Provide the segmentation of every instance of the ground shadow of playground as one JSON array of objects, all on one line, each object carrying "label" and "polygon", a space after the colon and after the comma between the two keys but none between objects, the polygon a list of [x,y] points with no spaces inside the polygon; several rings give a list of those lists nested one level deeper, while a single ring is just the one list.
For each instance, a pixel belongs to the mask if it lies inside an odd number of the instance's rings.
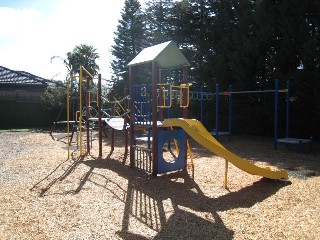
[{"label": "ground shadow of playground", "polygon": [[[233,239],[234,232],[226,227],[217,212],[230,210],[236,208],[248,208],[274,194],[280,189],[290,184],[290,182],[274,181],[263,179],[255,183],[236,192],[232,192],[217,198],[211,198],[205,195],[195,181],[184,171],[166,175],[155,178],[146,178],[146,175],[135,169],[133,169],[112,158],[101,160],[89,160],[83,161],[80,163],[89,166],[88,177],[83,178],[77,190],[81,192],[81,188],[87,180],[92,182],[90,178],[94,173],[95,169],[110,169],[129,181],[126,190],[125,204],[122,221],[122,230],[116,233],[123,239],[148,239],[150,238],[131,231],[130,222],[131,217],[157,232],[155,239]],[[168,216],[167,204],[169,199],[172,211]],[[209,217],[203,217],[204,214]]]}]

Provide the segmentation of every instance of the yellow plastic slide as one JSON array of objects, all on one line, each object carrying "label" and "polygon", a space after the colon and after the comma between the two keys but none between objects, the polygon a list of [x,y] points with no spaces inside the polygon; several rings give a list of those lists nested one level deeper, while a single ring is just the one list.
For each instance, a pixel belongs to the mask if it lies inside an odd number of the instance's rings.
[{"label": "yellow plastic slide", "polygon": [[196,120],[190,119],[175,118],[173,119],[165,119],[163,123],[163,127],[180,127],[184,129],[190,136],[200,144],[215,154],[222,157],[240,169],[250,174],[262,176],[266,178],[273,179],[288,179],[288,173],[284,170],[275,171],[270,169],[269,167],[263,168],[257,166],[240,157],[229,151],[220,144],[206,129],[202,124],[202,123]]}]

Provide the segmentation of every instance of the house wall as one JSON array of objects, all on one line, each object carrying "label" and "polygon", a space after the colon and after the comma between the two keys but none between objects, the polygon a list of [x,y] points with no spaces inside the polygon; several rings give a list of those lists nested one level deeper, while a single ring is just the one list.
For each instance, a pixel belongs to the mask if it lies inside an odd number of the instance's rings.
[{"label": "house wall", "polygon": [[1,84],[0,87],[0,102],[26,102],[39,103],[43,102],[41,97],[45,88],[45,86],[39,85],[41,86],[35,85],[27,85],[7,84]]},{"label": "house wall", "polygon": [[42,104],[37,103],[17,102],[9,102],[5,103],[0,103],[0,129],[35,128],[49,128],[57,116],[57,111],[49,111],[44,108]]},{"label": "house wall", "polygon": [[0,85],[0,129],[25,128],[43,128],[50,127],[53,122],[57,116],[59,110],[54,110],[50,111],[44,108],[41,97],[43,92],[45,88],[42,86],[34,86],[36,85],[26,86],[16,85],[10,84],[10,86]]}]

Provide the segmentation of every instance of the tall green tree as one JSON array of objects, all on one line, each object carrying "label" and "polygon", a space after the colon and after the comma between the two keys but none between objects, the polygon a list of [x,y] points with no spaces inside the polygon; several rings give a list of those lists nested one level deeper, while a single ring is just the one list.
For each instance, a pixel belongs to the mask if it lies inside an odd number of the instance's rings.
[{"label": "tall green tree", "polygon": [[[282,88],[288,79],[292,82],[291,102],[291,115],[293,119],[290,123],[296,134],[302,137],[307,133],[317,132],[316,136],[320,136],[320,129],[316,126],[320,120],[320,102],[317,96],[320,89],[320,58],[320,38],[319,34],[320,24],[320,2],[316,0],[301,1],[297,0],[226,0],[222,1],[202,0],[182,0],[178,1],[162,0],[150,0],[147,5],[144,19],[139,8],[140,32],[139,44],[140,50],[145,47],[169,40],[176,42],[191,64],[190,81],[194,87],[202,83],[207,87],[206,91],[214,91],[216,82],[220,84],[221,89],[227,89],[228,85],[232,84],[236,90],[248,90],[271,89],[274,85],[274,79],[279,79]],[[273,125],[273,98],[260,95],[243,95],[234,101],[235,114],[238,130],[248,132],[271,133]],[[114,71],[122,80],[127,78],[127,63],[139,52],[130,37],[134,31],[130,31],[132,24],[124,24],[130,22],[127,16],[130,8],[128,4],[122,13],[124,17],[119,22],[116,41],[112,51],[116,59],[113,63]],[[245,115],[241,116],[241,112],[250,112],[250,119]],[[280,111],[280,118],[284,119],[284,111]],[[214,116],[206,120],[214,122]],[[133,3],[138,1],[126,1],[126,4]]]},{"label": "tall green tree", "polygon": [[121,13],[121,18],[119,21],[115,35],[114,41],[115,43],[112,47],[111,52],[115,59],[111,63],[112,70],[119,80],[115,83],[115,88],[122,89],[124,87],[129,85],[128,82],[129,75],[128,74],[128,63],[146,46],[145,35],[145,26],[144,15],[142,11],[141,6],[138,0],[126,0],[125,5]]},{"label": "tall green tree", "polygon": [[254,78],[256,70],[254,66],[258,61],[259,55],[257,51],[255,29],[256,25],[253,19],[254,5],[252,1],[227,0],[225,1],[216,2],[217,9],[217,13],[215,16],[214,28],[212,28],[213,41],[214,43],[213,48],[214,50],[211,56],[212,74],[214,75],[215,83],[220,83],[225,89],[230,83],[241,89],[245,89],[249,86],[253,86],[251,80]]},{"label": "tall green tree", "polygon": [[[188,14],[183,17],[183,21],[182,23],[188,21],[188,29],[186,37],[186,42],[189,44],[185,44],[185,48],[188,49],[189,53],[188,55],[193,66],[193,70],[191,73],[194,80],[193,82],[198,86],[201,85],[199,84],[208,86],[212,79],[211,67],[209,63],[210,57],[213,53],[214,48],[213,41],[213,36],[211,33],[214,28],[214,22],[216,10],[213,1],[207,0],[188,0],[188,6],[189,10],[185,12],[183,10],[183,14],[188,12]],[[181,28],[185,29],[186,27]]]},{"label": "tall green tree", "polygon": [[146,19],[146,29],[147,39],[149,46],[172,40],[172,35],[171,37],[172,29],[172,24],[170,24],[170,21],[173,17],[173,10],[174,4],[173,0],[151,0],[147,3],[147,7],[145,11]]}]

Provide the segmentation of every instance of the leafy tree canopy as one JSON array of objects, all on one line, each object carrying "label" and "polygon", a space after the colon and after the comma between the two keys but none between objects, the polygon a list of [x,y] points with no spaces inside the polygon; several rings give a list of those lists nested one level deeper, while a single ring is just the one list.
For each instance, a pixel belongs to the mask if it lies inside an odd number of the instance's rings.
[{"label": "leafy tree canopy", "polygon": [[75,47],[72,52],[68,52],[67,55],[68,62],[67,63],[69,70],[70,68],[70,73],[73,75],[79,74],[80,65],[81,66],[83,66],[91,75],[95,75],[98,73],[99,67],[96,62],[96,61],[99,57],[99,55],[96,51],[96,50],[93,46],[85,44],[82,44]]}]

